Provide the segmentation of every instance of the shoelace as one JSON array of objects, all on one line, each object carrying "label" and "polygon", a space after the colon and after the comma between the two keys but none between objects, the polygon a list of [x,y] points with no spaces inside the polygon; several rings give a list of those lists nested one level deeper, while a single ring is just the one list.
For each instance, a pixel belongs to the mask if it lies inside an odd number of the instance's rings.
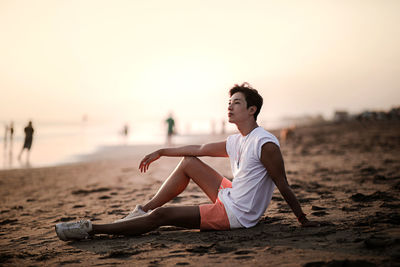
[{"label": "shoelace", "polygon": [[87,222],[87,220],[82,219],[74,223],[70,223],[70,225],[68,225],[68,228],[71,230],[82,230],[82,228],[86,228],[85,225]]},{"label": "shoelace", "polygon": [[78,222],[80,226],[84,226],[85,223],[86,225],[87,221],[87,220],[82,219],[78,221]]}]

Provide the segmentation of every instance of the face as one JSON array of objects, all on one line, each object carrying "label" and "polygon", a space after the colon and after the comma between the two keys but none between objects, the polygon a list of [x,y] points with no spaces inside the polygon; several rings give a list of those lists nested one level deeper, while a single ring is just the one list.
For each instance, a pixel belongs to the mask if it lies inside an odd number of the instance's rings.
[{"label": "face", "polygon": [[252,117],[253,117],[254,111],[253,113],[254,108],[253,106],[248,108],[247,107],[247,102],[246,102],[244,94],[240,92],[237,92],[231,96],[228,106],[228,121],[232,123],[236,123],[247,120]]}]

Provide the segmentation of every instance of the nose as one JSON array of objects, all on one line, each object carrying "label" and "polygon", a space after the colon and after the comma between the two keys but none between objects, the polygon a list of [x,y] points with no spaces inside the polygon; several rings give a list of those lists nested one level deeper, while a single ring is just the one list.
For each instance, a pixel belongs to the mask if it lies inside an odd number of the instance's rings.
[{"label": "nose", "polygon": [[228,110],[232,110],[232,104],[230,102],[228,105]]}]

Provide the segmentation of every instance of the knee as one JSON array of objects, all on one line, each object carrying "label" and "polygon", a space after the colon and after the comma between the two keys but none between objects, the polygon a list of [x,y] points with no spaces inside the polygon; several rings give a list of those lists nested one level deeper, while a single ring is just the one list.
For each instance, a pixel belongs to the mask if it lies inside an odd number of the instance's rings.
[{"label": "knee", "polygon": [[197,157],[193,156],[184,156],[184,158],[182,160],[182,165],[186,166],[191,165],[199,161],[200,161]]}]

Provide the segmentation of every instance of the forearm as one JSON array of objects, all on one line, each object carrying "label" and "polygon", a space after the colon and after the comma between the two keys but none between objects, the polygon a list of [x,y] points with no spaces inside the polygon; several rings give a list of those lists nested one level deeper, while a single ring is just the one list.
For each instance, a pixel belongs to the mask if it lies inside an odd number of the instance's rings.
[{"label": "forearm", "polygon": [[304,213],[303,213],[302,209],[298,200],[289,186],[287,186],[279,191],[281,192],[281,193],[285,200],[288,204],[297,218],[301,217]]},{"label": "forearm", "polygon": [[200,148],[202,147],[199,145],[187,145],[189,146],[185,146],[173,148],[164,148],[159,150],[160,156],[178,157],[187,156],[202,156]]},{"label": "forearm", "polygon": [[177,157],[190,156],[227,156],[225,148],[225,141],[221,142],[201,145],[191,145],[173,148],[168,148],[160,149],[149,154],[144,157],[139,164],[139,168],[141,172],[146,172],[148,169],[151,163],[163,156]]},{"label": "forearm", "polygon": [[223,142],[209,143],[201,145],[191,145],[173,148],[165,148],[158,151],[161,157],[162,156],[180,157],[185,156],[196,156],[201,157],[199,156],[222,157],[227,157],[226,146],[226,141],[221,141]]}]

